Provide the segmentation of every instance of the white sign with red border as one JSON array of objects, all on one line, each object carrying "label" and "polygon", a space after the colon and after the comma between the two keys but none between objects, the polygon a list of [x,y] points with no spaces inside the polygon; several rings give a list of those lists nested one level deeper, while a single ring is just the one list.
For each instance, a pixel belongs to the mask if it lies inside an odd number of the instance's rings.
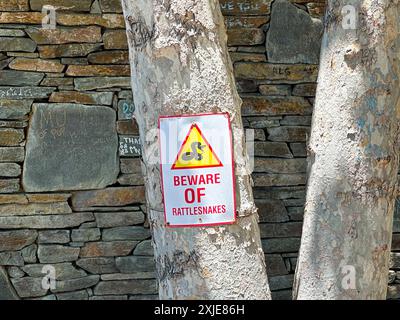
[{"label": "white sign with red border", "polygon": [[181,227],[214,226],[234,223],[236,219],[235,186],[231,127],[228,113],[216,113],[214,114],[207,114],[172,116],[160,116],[159,121],[159,129],[162,185],[165,217],[165,224],[170,227]]}]

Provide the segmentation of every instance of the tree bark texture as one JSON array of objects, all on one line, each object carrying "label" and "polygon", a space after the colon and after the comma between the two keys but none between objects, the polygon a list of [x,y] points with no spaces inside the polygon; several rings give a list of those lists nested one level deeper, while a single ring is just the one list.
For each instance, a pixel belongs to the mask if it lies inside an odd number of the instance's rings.
[{"label": "tree bark texture", "polygon": [[[132,75],[132,82],[136,119],[139,125],[143,150],[143,166],[147,196],[149,220],[152,231],[159,282],[159,293],[161,299],[270,299],[265,267],[264,255],[261,246],[257,212],[253,200],[241,118],[241,101],[237,93],[226,42],[226,34],[218,0],[122,0],[127,29]],[[229,112],[232,124],[236,178],[238,222],[231,226],[172,229],[164,226],[157,130],[157,123],[159,115],[197,114],[211,112]]]},{"label": "tree bark texture", "polygon": [[344,28],[346,15],[342,15],[342,8],[349,2],[344,0],[330,0],[327,8],[325,33],[323,38],[320,67],[312,130],[308,148],[309,172],[302,241],[295,278],[294,299],[384,299],[386,295],[394,206],[397,193],[397,177],[399,162],[399,146],[398,141],[400,112],[399,101],[400,83],[399,38],[399,2],[387,0],[362,0],[354,2],[358,20],[355,30]]}]

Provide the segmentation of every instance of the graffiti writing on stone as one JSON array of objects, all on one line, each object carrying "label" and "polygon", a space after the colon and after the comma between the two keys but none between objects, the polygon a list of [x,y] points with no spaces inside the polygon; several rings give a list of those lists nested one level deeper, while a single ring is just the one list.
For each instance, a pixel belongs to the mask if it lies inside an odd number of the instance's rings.
[{"label": "graffiti writing on stone", "polygon": [[138,136],[133,136],[121,135],[119,139],[120,139],[120,145],[119,150],[120,156],[125,157],[131,157],[140,156],[141,152],[141,148],[140,139]]}]

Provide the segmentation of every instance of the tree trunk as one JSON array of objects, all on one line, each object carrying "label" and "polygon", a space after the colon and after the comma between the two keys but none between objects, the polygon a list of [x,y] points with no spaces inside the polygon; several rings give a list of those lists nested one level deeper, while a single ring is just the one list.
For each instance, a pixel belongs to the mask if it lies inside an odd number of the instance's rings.
[{"label": "tree trunk", "polygon": [[[135,117],[139,124],[143,151],[144,172],[150,225],[152,230],[159,285],[160,299],[269,299],[270,295],[265,268],[265,263],[260,238],[257,213],[253,200],[243,136],[240,108],[241,101],[237,93],[226,42],[226,34],[218,0],[122,0],[128,35],[134,102],[136,107]],[[198,114],[209,112],[229,112],[233,130],[238,222],[229,226],[173,229],[165,227],[160,182],[160,161],[158,151],[157,120],[160,115]]]},{"label": "tree trunk", "polygon": [[399,160],[398,139],[400,110],[399,105],[400,73],[399,48],[398,1],[384,0],[371,1],[365,0],[356,1],[358,22],[355,30],[342,28],[352,16],[342,17],[342,8],[349,2],[344,0],[330,0],[326,17],[326,27],[322,45],[321,61],[316,100],[309,146],[309,175],[302,241],[295,278],[294,299],[384,299],[386,296],[394,205],[397,192],[396,185]]}]

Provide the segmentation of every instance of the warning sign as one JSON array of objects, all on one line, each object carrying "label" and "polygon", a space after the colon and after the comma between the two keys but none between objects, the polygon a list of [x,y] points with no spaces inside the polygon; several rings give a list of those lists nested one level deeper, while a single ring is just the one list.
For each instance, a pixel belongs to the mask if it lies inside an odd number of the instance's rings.
[{"label": "warning sign", "polygon": [[235,207],[235,184],[233,167],[232,144],[232,137],[230,127],[229,115],[225,113],[219,114],[206,114],[170,117],[160,117],[159,121],[161,156],[161,168],[165,215],[166,224],[171,227],[208,226],[234,223],[236,218]]},{"label": "warning sign", "polygon": [[179,152],[172,168],[172,169],[197,168],[215,167],[222,166],[221,162],[215,154],[212,148],[203,135],[200,130],[197,124],[193,124],[190,129],[188,134]]}]

